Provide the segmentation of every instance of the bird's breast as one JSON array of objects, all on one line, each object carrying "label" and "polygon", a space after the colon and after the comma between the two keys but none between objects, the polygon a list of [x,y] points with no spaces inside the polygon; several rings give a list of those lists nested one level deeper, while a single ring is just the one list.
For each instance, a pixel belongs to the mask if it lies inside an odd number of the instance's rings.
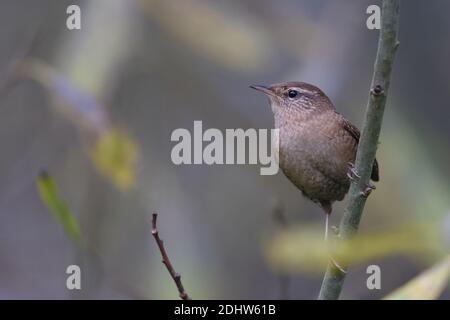
[{"label": "bird's breast", "polygon": [[340,200],[345,194],[349,184],[347,176],[348,162],[354,159],[355,150],[347,151],[346,139],[340,139],[338,130],[332,114],[328,115],[319,116],[303,121],[291,121],[279,122],[279,164],[281,169],[290,180],[310,198],[330,200]]}]

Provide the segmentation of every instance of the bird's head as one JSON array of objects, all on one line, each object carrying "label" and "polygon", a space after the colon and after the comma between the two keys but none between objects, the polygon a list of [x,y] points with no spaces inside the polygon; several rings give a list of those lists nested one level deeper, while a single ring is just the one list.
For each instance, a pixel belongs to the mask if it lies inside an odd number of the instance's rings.
[{"label": "bird's head", "polygon": [[273,113],[276,115],[309,114],[326,111],[326,110],[335,109],[332,103],[322,90],[315,86],[304,82],[283,82],[285,83],[274,84],[269,86],[255,85],[249,86],[252,88],[265,93],[269,99]]}]

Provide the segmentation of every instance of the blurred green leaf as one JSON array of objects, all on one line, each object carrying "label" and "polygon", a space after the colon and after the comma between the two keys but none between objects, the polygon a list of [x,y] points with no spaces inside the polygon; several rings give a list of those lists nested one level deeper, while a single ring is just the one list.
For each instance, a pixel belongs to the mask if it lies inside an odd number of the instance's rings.
[{"label": "blurred green leaf", "polygon": [[387,300],[431,300],[439,298],[442,292],[448,286],[450,275],[450,256],[447,256],[444,260],[436,264],[423,272],[413,279],[384,298]]},{"label": "blurred green leaf", "polygon": [[78,222],[70,210],[65,202],[58,193],[57,186],[53,178],[46,172],[41,172],[37,180],[37,187],[41,198],[44,203],[57,220],[61,223],[66,233],[76,242],[80,242],[81,238],[81,234]]},{"label": "blurred green leaf", "polygon": [[398,227],[384,232],[358,235],[346,242],[330,240],[326,243],[323,238],[323,228],[304,227],[279,233],[266,245],[266,254],[270,266],[279,272],[292,273],[304,272],[316,274],[322,273],[331,256],[340,264],[359,264],[377,258],[399,254],[406,255],[413,258],[430,259],[440,255],[444,252],[442,234],[435,231],[439,230],[438,225],[416,222]]}]

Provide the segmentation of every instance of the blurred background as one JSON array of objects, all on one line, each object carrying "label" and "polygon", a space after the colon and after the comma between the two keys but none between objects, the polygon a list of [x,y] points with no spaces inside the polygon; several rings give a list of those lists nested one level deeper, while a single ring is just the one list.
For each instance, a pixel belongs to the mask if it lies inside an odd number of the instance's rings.
[{"label": "blurred background", "polygon": [[[378,31],[366,29],[366,8],[381,1],[227,0],[118,0],[62,1],[0,0],[0,299],[177,299],[177,291],[162,263],[151,233],[151,212],[159,212],[159,232],[189,294],[195,299],[316,299],[325,267],[303,268],[294,253],[314,250],[309,240],[295,241],[297,233],[318,227],[322,238],[324,219],[321,209],[306,200],[284,175],[261,176],[257,165],[174,165],[171,160],[171,132],[178,128],[193,129],[193,120],[203,120],[203,128],[273,128],[272,114],[266,98],[248,88],[250,84],[265,84],[293,80],[315,83],[329,95],[337,109],[360,128],[363,120],[376,51]],[[381,179],[366,205],[359,233],[379,235],[412,225],[429,225],[431,233],[406,232],[403,241],[410,245],[395,250],[389,245],[379,254],[365,258],[350,267],[342,295],[343,299],[380,299],[445,257],[449,243],[450,179],[450,81],[449,2],[409,0],[401,2],[400,48],[397,54],[378,152]],[[83,245],[75,243],[42,201],[36,182],[42,169],[51,174],[62,197],[78,222]],[[82,291],[66,290],[66,268],[73,263],[82,266]],[[368,290],[366,268],[372,264],[381,266],[382,290]],[[67,8],[72,3],[81,7],[81,30],[66,29]],[[277,257],[285,232],[293,233],[287,256]],[[335,204],[331,223],[338,226],[346,201]],[[431,245],[422,246],[430,234],[443,236]],[[449,298],[448,288],[440,297]]]}]

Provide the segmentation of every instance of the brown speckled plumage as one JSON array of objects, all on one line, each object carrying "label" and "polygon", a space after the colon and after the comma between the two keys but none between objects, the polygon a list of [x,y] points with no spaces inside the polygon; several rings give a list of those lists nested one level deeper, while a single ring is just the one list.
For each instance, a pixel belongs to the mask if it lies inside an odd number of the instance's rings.
[{"label": "brown speckled plumage", "polygon": [[[348,191],[351,182],[347,174],[349,170],[349,163],[354,163],[359,139],[359,130],[341,115],[336,110],[329,98],[318,88],[310,84],[299,82],[286,82],[268,87],[258,86],[251,87],[267,94],[270,101],[275,120],[275,128],[280,129],[279,144],[279,163],[280,167],[289,180],[300,189],[305,196],[322,206],[326,213],[330,214],[333,201],[341,201]],[[372,173],[372,180],[378,181],[378,165],[375,160]]]}]

